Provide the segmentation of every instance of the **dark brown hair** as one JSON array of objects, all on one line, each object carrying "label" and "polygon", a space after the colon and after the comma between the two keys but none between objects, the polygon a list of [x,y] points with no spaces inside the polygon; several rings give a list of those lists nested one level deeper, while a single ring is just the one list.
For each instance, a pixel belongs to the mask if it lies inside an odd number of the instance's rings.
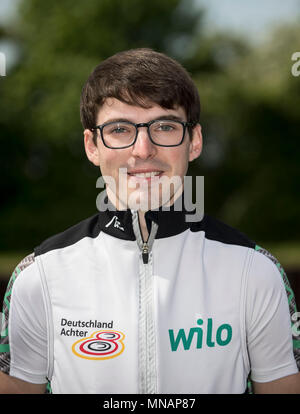
[{"label": "dark brown hair", "polygon": [[82,90],[80,105],[80,114],[83,127],[90,129],[94,128],[99,110],[106,98],[113,97],[127,104],[150,108],[153,104],[157,104],[166,109],[172,109],[178,106],[183,107],[186,113],[188,122],[199,122],[200,112],[200,102],[197,89],[188,72],[176,61],[165,55],[146,48],[141,48],[121,52],[114,55],[105,60],[96,67],[90,75]]}]

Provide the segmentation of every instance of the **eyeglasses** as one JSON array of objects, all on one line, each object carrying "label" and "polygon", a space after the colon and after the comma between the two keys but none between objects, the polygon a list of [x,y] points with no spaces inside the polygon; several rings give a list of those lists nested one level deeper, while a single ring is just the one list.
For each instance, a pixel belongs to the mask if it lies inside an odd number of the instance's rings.
[{"label": "eyeglasses", "polygon": [[173,147],[181,145],[184,139],[187,126],[188,127],[193,127],[197,124],[194,122],[185,122],[177,120],[172,120],[164,119],[162,120],[153,120],[147,123],[142,123],[136,124],[128,121],[110,122],[97,126],[91,130],[99,129],[101,138],[105,146],[112,149],[120,149],[127,148],[134,145],[137,139],[138,133],[138,128],[143,127],[147,128],[149,139],[153,144],[164,147]]}]

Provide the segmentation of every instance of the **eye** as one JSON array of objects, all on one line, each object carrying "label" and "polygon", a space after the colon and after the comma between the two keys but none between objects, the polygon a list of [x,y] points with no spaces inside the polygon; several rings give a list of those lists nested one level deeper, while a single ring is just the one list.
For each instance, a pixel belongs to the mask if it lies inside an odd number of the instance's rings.
[{"label": "eye", "polygon": [[154,129],[157,133],[162,132],[168,133],[169,132],[174,132],[178,130],[181,126],[181,125],[173,121],[169,121],[167,120],[165,121],[159,121],[154,123],[153,126]]},{"label": "eye", "polygon": [[174,126],[169,124],[161,124],[158,126],[158,130],[159,129],[162,131],[169,132],[167,131],[172,131],[174,128]]},{"label": "eye", "polygon": [[131,133],[132,128],[131,127],[130,125],[122,124],[110,124],[105,127],[105,133],[107,134],[114,135],[118,135]]},{"label": "eye", "polygon": [[129,132],[127,131],[129,130],[124,127],[118,126],[116,127],[111,129],[110,133],[112,133],[119,134]]}]

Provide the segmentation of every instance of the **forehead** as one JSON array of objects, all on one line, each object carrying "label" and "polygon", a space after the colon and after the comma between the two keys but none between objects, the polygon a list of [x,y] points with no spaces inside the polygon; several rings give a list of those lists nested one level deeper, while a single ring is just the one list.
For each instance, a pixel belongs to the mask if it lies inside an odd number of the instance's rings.
[{"label": "forehead", "polygon": [[125,119],[135,123],[142,122],[147,122],[156,118],[157,117],[172,115],[180,118],[184,121],[186,120],[186,116],[185,111],[182,107],[176,107],[171,109],[167,109],[160,106],[154,103],[153,104],[149,103],[149,108],[145,108],[140,106],[130,105],[119,100],[115,98],[107,98],[99,110],[97,116],[97,124],[101,124],[116,119]]}]

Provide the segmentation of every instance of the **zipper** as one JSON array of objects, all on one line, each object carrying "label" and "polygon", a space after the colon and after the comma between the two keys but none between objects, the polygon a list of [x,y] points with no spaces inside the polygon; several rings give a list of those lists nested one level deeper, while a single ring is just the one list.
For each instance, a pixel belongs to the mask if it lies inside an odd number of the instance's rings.
[{"label": "zipper", "polygon": [[138,235],[136,234],[138,244],[142,253],[142,259],[144,264],[148,264],[149,260],[149,254],[151,250],[157,230],[157,226],[156,224],[152,222],[152,225],[150,233],[146,242],[143,240],[142,233],[138,216],[137,212],[137,217],[139,233]]},{"label": "zipper", "polygon": [[142,248],[142,256],[143,262],[144,264],[148,264],[149,258],[149,247],[147,243],[148,242],[144,242]]},{"label": "zipper", "polygon": [[154,304],[153,269],[153,265],[151,252],[158,226],[155,222],[152,222],[151,230],[147,241],[143,240],[137,211],[132,211],[132,218],[133,228],[140,253],[139,258],[139,306],[138,329],[138,358],[139,374],[138,385],[139,393],[144,394],[153,394],[157,393],[157,378],[156,355],[156,332],[155,327]]}]

